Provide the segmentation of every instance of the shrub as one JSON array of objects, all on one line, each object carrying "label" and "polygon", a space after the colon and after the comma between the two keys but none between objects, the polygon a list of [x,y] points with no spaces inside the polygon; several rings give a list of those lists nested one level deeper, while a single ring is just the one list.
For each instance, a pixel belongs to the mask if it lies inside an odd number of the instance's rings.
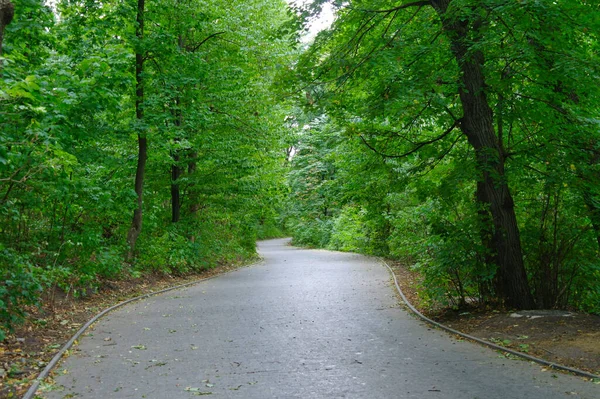
[{"label": "shrub", "polygon": [[355,206],[345,206],[342,210],[340,214],[336,217],[332,224],[331,236],[328,244],[328,248],[336,250],[355,252],[365,252],[367,243],[367,237],[365,233],[363,213],[359,207]]},{"label": "shrub", "polygon": [[11,250],[0,247],[0,341],[4,339],[6,333],[11,331],[15,325],[22,322],[27,314],[26,307],[38,305],[40,296],[42,289],[41,285],[35,277],[33,271],[33,267],[29,260]]}]

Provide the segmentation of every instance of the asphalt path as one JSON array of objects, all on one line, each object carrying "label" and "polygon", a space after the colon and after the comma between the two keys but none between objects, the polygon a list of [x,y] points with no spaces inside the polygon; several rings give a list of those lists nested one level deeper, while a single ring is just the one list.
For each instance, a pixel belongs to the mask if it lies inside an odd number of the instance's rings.
[{"label": "asphalt path", "polygon": [[207,395],[217,398],[332,398],[507,399],[600,398],[600,386],[575,377],[543,370],[541,366],[522,361],[506,359],[495,351],[455,339],[418,321],[399,305],[387,270],[374,259],[354,254],[294,248],[285,240],[272,240],[258,243],[263,262],[198,284],[128,305],[101,319],[57,370],[52,390],[42,393],[45,398],[190,398]]}]

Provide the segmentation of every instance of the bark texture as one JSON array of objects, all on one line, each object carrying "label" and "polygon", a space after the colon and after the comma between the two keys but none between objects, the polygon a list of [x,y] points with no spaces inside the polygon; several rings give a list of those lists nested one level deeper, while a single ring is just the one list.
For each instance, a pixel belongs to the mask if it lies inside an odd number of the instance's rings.
[{"label": "bark texture", "polygon": [[483,73],[484,57],[482,51],[470,49],[470,43],[476,40],[479,21],[450,17],[447,12],[453,0],[431,0],[432,5],[441,19],[444,31],[451,41],[453,53],[458,63],[460,72],[460,99],[464,110],[460,128],[475,151],[477,165],[480,173],[477,196],[478,200],[484,201],[483,206],[489,209],[493,220],[493,243],[498,266],[496,285],[497,293],[509,307],[521,309],[534,308],[535,304],[530,290],[524,265],[519,231],[512,197],[509,189],[505,172],[505,152],[494,128],[493,113],[485,93],[485,78]]}]

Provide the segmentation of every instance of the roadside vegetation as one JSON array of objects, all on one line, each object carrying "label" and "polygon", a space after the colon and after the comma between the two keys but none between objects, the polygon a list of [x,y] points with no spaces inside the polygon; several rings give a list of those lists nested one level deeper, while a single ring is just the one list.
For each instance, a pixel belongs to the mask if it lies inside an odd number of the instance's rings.
[{"label": "roadside vegetation", "polygon": [[286,140],[283,125],[288,106],[282,99],[277,77],[290,68],[294,51],[296,18],[283,1],[247,0],[232,7],[225,1],[59,1],[51,5],[40,0],[1,0],[2,48],[0,91],[0,340],[27,316],[27,309],[60,296],[83,297],[95,292],[104,280],[126,280],[150,273],[184,275],[255,257],[255,239],[281,235],[276,218],[282,202]]},{"label": "roadside vegetation", "polygon": [[[284,1],[253,0],[235,3],[194,0],[78,1],[0,0],[0,340],[28,316],[26,312],[57,294],[82,298],[98,290],[104,281],[133,279],[152,273],[181,276],[254,257],[256,239],[292,234],[297,244],[373,254],[403,261],[422,275],[423,300],[457,308],[470,304],[515,308],[569,308],[600,313],[600,69],[600,5],[588,0],[543,1],[465,0],[313,2],[292,7]],[[302,44],[302,31],[327,2],[338,15],[332,27],[321,31],[312,44]]]},{"label": "roadside vegetation", "polygon": [[364,0],[341,4],[333,28],[320,33],[312,46],[304,53],[298,67],[306,93],[304,106],[296,112],[297,143],[288,178],[291,194],[284,219],[297,244],[370,254],[402,260],[422,275],[422,299],[432,304],[460,308],[470,304],[522,309],[543,308],[575,309],[600,313],[600,184],[600,117],[599,4],[585,0],[550,1],[462,0],[399,1]]}]

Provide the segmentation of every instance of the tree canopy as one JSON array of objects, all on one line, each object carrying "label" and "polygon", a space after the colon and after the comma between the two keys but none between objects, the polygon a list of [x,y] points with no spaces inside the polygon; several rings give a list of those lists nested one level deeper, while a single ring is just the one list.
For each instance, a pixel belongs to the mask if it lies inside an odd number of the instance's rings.
[{"label": "tree canopy", "polygon": [[[308,90],[307,114],[329,116],[324,129],[322,119],[316,119],[310,131],[332,159],[326,185],[336,187],[337,206],[321,217],[317,235],[306,237],[306,224],[290,222],[300,242],[350,248],[415,260],[428,281],[432,296],[461,303],[471,298],[499,302],[515,308],[580,306],[598,311],[598,261],[597,161],[599,80],[598,4],[583,0],[557,2],[488,0],[368,1],[341,2],[333,28],[322,32],[302,58],[299,71]],[[313,154],[304,147],[307,134],[302,132],[292,184],[309,176],[302,162]],[[325,131],[337,131],[337,140],[332,142]],[[301,217],[309,215],[298,205]]]},{"label": "tree canopy", "polygon": [[95,290],[101,278],[125,278],[152,271],[183,274],[255,256],[255,239],[280,234],[276,218],[281,201],[286,142],[283,126],[288,107],[277,79],[290,67],[295,53],[296,32],[289,28],[296,18],[283,1],[250,0],[231,8],[231,3],[182,0],[124,2],[60,0],[53,9],[40,0],[10,0],[15,18],[3,27],[2,79],[0,86],[0,308],[1,331],[7,331],[41,295],[59,289],[76,296]]},{"label": "tree canopy", "polygon": [[[255,256],[255,239],[291,233],[296,243],[404,259],[423,275],[427,298],[457,306],[472,302],[519,308],[572,308],[600,312],[600,42],[600,5],[591,0],[360,0],[287,4],[283,1],[251,0],[237,3],[197,0],[78,1],[61,0],[51,6],[40,0],[0,0],[0,338],[25,316],[26,309],[57,289],[79,297],[95,290],[103,279],[128,278],[151,272],[184,274]],[[306,45],[301,39],[311,20],[328,3],[336,9],[335,23]]]}]

